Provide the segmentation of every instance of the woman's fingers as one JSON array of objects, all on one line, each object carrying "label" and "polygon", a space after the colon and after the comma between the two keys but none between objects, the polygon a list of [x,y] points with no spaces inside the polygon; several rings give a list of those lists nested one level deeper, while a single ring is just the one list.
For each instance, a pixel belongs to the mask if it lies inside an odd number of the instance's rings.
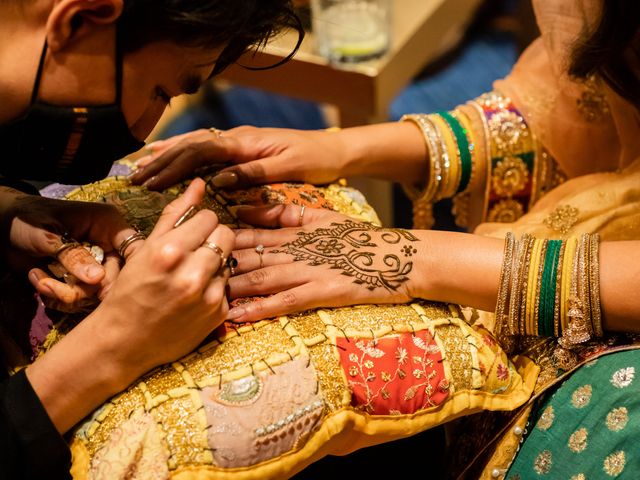
[{"label": "woman's fingers", "polygon": [[335,218],[334,222],[348,217],[333,211],[324,209],[317,209],[290,204],[283,204],[260,207],[245,207],[239,208],[236,212],[240,220],[250,225],[273,228],[282,227],[288,227],[293,228],[300,227],[331,218]]},{"label": "woman's fingers", "polygon": [[248,322],[260,320],[288,314],[316,307],[320,305],[329,306],[328,301],[318,298],[318,285],[312,283],[296,287],[265,298],[260,299],[232,308],[227,315],[227,319],[236,322]]},{"label": "woman's fingers", "polygon": [[262,245],[268,247],[278,246],[288,242],[293,241],[298,236],[295,234],[301,230],[295,229],[283,229],[273,230],[251,229],[236,229],[236,240],[235,247],[237,250],[254,248],[259,245]]},{"label": "woman's fingers", "polygon": [[235,250],[233,253],[238,262],[236,270],[236,276],[267,267],[283,264],[291,263],[293,260],[291,256],[286,254],[275,253],[269,248],[260,245],[251,249]]},{"label": "woman's fingers", "polygon": [[103,266],[106,273],[105,277],[102,283],[102,287],[98,293],[98,298],[101,302],[111,289],[121,270],[121,263],[122,261],[118,254],[111,252],[106,254]]},{"label": "woman's fingers", "polygon": [[302,270],[306,273],[301,273],[301,269],[299,265],[293,264],[281,265],[254,270],[244,274],[235,276],[229,280],[230,292],[231,299],[262,295],[280,292],[305,283],[311,280],[308,270]]},{"label": "woman's fingers", "polygon": [[204,291],[211,278],[215,276],[224,267],[224,263],[233,250],[235,236],[232,230],[223,225],[219,225],[183,264],[181,270],[187,272],[187,275],[192,275],[194,285],[201,285]]},{"label": "woman's fingers", "polygon": [[39,293],[43,295],[43,299],[49,308],[54,308],[61,311],[71,312],[97,303],[97,294],[99,286],[82,283],[63,283],[51,277],[43,271],[39,269],[31,269],[29,276],[31,282]]},{"label": "woman's fingers", "polygon": [[204,197],[205,189],[205,184],[202,179],[196,178],[191,183],[182,195],[170,203],[164,208],[156,225],[149,237],[151,239],[162,235],[174,229],[176,223],[181,217],[187,213],[189,209],[200,203]]}]

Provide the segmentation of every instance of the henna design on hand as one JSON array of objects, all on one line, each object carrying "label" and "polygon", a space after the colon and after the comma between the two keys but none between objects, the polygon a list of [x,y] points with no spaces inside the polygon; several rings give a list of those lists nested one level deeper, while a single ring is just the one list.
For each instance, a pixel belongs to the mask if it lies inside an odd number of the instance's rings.
[{"label": "henna design on hand", "polygon": [[[381,260],[375,249],[380,248],[378,238],[382,244],[399,245],[401,241],[417,242],[420,240],[408,231],[400,229],[384,229],[368,223],[361,223],[348,220],[340,223],[331,223],[330,228],[319,228],[311,232],[299,232],[296,240],[285,244],[279,249],[273,251],[273,253],[285,253],[294,257],[294,261],[305,261],[311,266],[329,265],[333,269],[342,270],[342,275],[354,277],[354,283],[364,286],[371,291],[382,287],[392,292],[409,279],[408,275],[413,270],[413,261],[401,261],[401,256],[408,257],[406,247],[398,248],[398,254],[385,254]],[[416,249],[411,248],[410,253],[417,253]]]}]

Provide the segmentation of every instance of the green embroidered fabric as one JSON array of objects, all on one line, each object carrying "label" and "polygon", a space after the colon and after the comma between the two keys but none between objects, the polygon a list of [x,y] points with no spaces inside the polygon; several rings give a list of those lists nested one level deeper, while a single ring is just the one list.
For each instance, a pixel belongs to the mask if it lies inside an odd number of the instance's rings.
[{"label": "green embroidered fabric", "polygon": [[637,440],[640,436],[640,380],[635,379],[636,370],[640,368],[640,349],[606,355],[587,364],[578,370],[541,404],[533,421],[531,430],[507,475],[507,480],[521,480],[545,478],[578,480],[612,478],[625,479],[637,479],[640,474],[640,454],[637,447]]}]

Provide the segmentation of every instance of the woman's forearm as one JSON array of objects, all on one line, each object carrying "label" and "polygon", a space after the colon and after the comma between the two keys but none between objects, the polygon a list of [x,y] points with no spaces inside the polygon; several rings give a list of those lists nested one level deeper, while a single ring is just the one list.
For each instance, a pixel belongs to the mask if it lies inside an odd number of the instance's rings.
[{"label": "woman's forearm", "polygon": [[[504,240],[468,234],[434,231],[415,232],[423,242],[422,253],[416,262],[411,282],[412,295],[416,297],[465,305],[488,311],[495,311],[503,260]],[[599,258],[600,270],[600,298],[604,331],[639,333],[640,329],[640,262],[638,256],[640,241],[606,242],[601,245]]]},{"label": "woman's forearm", "polygon": [[[108,332],[101,331],[92,317],[88,317],[40,359],[26,369],[27,377],[52,421],[60,433],[64,433],[108,398],[122,390],[144,371],[129,370],[119,367],[122,363],[118,361],[119,345],[110,345]],[[109,323],[103,322],[103,326]]]},{"label": "woman's forearm", "polygon": [[494,312],[498,290],[500,273],[502,264],[504,244],[503,240],[476,235],[441,231],[413,231],[422,241],[421,253],[416,262],[411,282],[412,296],[437,301],[455,303]]},{"label": "woman's forearm", "polygon": [[428,173],[427,149],[421,132],[415,125],[409,122],[395,122],[344,129],[337,134],[342,142],[346,155],[343,176],[364,176],[378,178],[410,185],[424,186]]},{"label": "woman's forearm", "polygon": [[640,332],[640,241],[621,241],[619,242],[606,242],[601,245],[600,258],[600,294],[603,317],[603,327],[605,331],[630,332]]}]

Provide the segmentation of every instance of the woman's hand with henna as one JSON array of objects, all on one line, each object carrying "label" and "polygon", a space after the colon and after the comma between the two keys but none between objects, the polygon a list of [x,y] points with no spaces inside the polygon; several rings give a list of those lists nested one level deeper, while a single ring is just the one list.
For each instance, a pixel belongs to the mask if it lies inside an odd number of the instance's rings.
[{"label": "woman's hand with henna", "polygon": [[422,246],[420,239],[410,231],[395,229],[385,229],[332,212],[308,209],[304,213],[305,224],[299,228],[301,208],[293,205],[241,210],[242,219],[246,222],[271,227],[280,226],[287,227],[275,230],[251,229],[237,231],[235,255],[239,262],[238,274],[230,280],[231,298],[271,295],[262,299],[232,308],[228,318],[238,322],[253,321],[317,307],[334,307],[370,303],[402,303],[412,299],[412,278],[416,275],[414,262]]}]

